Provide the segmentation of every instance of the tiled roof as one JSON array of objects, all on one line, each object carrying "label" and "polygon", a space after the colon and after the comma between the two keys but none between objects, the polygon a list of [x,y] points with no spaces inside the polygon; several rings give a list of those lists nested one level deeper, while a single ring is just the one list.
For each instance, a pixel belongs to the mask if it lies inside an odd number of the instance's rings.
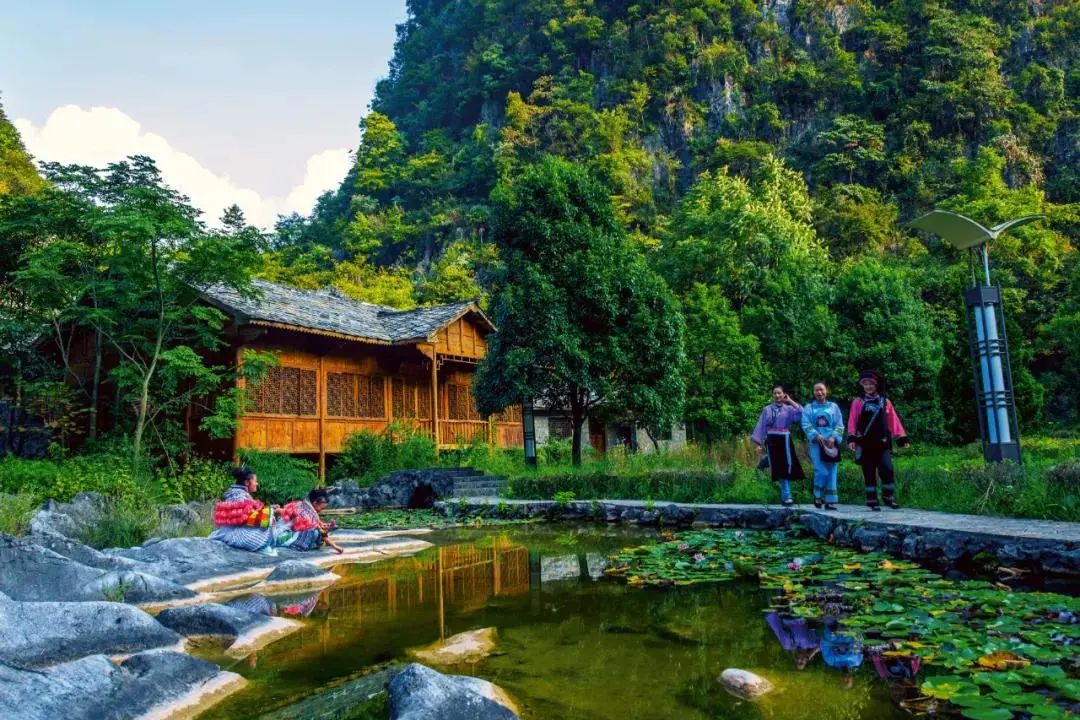
[{"label": "tiled roof", "polygon": [[488,328],[495,329],[472,300],[405,311],[355,300],[333,289],[308,291],[261,280],[254,280],[254,296],[245,296],[226,286],[212,286],[203,290],[203,296],[213,304],[234,315],[240,323],[269,323],[349,336],[381,343],[395,343],[426,340],[438,330],[469,310],[476,312]]}]

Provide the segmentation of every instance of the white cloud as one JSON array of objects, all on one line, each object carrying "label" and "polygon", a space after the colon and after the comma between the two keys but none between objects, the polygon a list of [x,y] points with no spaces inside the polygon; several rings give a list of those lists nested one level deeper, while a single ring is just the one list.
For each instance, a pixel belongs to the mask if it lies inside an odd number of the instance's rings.
[{"label": "white cloud", "polygon": [[138,121],[116,108],[96,106],[86,110],[72,104],[55,109],[40,128],[22,118],[13,121],[27,148],[38,160],[103,166],[135,154],[147,155],[155,160],[166,182],[175,189],[189,196],[193,204],[202,211],[207,222],[215,224],[225,207],[235,203],[243,209],[249,222],[265,228],[271,227],[277,215],[294,212],[309,213],[320,193],[338,186],[351,163],[348,148],[328,149],[308,158],[303,180],[283,198],[264,197],[254,190],[240,186],[226,175],[218,174],[202,165],[195,157],[172,146],[164,137],[145,130]]}]

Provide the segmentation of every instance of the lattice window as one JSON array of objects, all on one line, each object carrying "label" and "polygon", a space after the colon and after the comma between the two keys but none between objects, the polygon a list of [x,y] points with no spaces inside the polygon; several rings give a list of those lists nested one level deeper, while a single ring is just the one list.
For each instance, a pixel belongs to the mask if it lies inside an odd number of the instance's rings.
[{"label": "lattice window", "polygon": [[448,420],[462,420],[477,421],[482,419],[476,409],[474,400],[469,385],[447,384],[447,400]]},{"label": "lattice window", "polygon": [[392,405],[395,418],[412,419],[426,419],[430,417],[431,400],[430,387],[426,382],[414,379],[393,378],[391,387]]},{"label": "lattice window", "polygon": [[316,371],[294,367],[275,367],[270,369],[262,381],[252,388],[250,399],[253,413],[304,416],[313,416],[317,414],[316,397]]},{"label": "lattice window", "polygon": [[384,378],[377,376],[370,376],[351,373],[327,373],[327,417],[367,418],[381,418],[385,416]]},{"label": "lattice window", "polygon": [[549,417],[549,436],[559,439],[565,439],[572,437],[572,425],[570,417],[561,416]]}]

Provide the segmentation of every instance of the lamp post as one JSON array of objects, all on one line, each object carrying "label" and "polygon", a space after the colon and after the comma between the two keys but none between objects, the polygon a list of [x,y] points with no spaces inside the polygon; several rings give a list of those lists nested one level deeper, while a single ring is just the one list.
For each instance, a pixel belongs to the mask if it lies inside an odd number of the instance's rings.
[{"label": "lamp post", "polygon": [[972,285],[963,292],[969,318],[969,343],[971,348],[979,423],[986,462],[1021,461],[1020,441],[1000,286],[992,285],[987,244],[1011,228],[1032,222],[1045,217],[1040,215],[1022,217],[988,228],[965,216],[945,210],[935,210],[909,223],[913,227],[933,232],[958,249],[971,251],[982,271],[982,276],[972,267]]},{"label": "lamp post", "polygon": [[531,467],[537,466],[535,424],[533,400],[530,398],[523,400],[522,405],[523,438],[524,448],[524,457],[526,466]]}]

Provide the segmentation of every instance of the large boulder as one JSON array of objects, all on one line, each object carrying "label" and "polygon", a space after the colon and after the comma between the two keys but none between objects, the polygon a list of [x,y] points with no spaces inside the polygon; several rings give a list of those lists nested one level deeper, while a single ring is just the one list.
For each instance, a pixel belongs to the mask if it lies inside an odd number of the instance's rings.
[{"label": "large boulder", "polygon": [[184,585],[206,579],[259,568],[269,568],[278,564],[282,559],[233,548],[220,541],[203,538],[184,537],[150,541],[139,547],[124,549],[110,550],[108,554],[137,561],[144,564],[153,574]]},{"label": "large boulder", "polygon": [[364,676],[352,679],[320,691],[295,703],[259,716],[259,720],[295,720],[300,717],[306,720],[336,720],[349,716],[351,711],[385,692],[390,678],[401,668],[386,668]]},{"label": "large boulder", "polygon": [[118,665],[103,655],[94,655],[40,670],[24,670],[0,663],[0,707],[16,710],[20,720],[93,720],[141,717],[160,711],[216,680],[238,679],[233,673],[222,673],[215,665],[180,653],[153,651],[135,655]]},{"label": "large boulder", "polygon": [[197,605],[185,606],[166,609],[157,615],[156,619],[161,625],[186,637],[199,636],[219,636],[235,638],[253,629],[269,622],[269,617],[237,607],[210,603]]},{"label": "large boulder", "polygon": [[324,579],[329,573],[324,569],[312,563],[298,560],[289,560],[279,564],[267,578],[265,582],[276,583],[291,582],[316,579]]},{"label": "large boulder", "polygon": [[124,600],[130,602],[166,602],[194,597],[195,593],[187,588],[156,576],[134,571],[110,571],[88,566],[35,544],[0,534],[0,590],[18,601],[81,601]]},{"label": "large boulder", "polygon": [[730,668],[723,671],[718,681],[729,693],[745,700],[756,700],[775,689],[770,681],[754,673],[740,669]]},{"label": "large boulder", "polygon": [[444,468],[428,468],[397,471],[388,475],[367,488],[360,488],[354,481],[344,480],[330,496],[330,506],[334,508],[411,507],[419,504],[422,497],[424,501],[452,496],[456,474]]},{"label": "large boulder", "polygon": [[31,519],[31,533],[49,531],[68,537],[76,537],[82,528],[92,525],[106,510],[107,499],[102,495],[94,492],[83,492],[76,495],[71,501],[64,503],[53,500],[47,500],[42,509]]},{"label": "large boulder", "polygon": [[490,655],[496,648],[497,633],[495,628],[484,628],[476,630],[460,633],[426,647],[410,651],[416,658],[426,663],[443,666],[476,663]]},{"label": "large boulder", "polygon": [[497,694],[494,690],[478,691],[492,684],[479,679],[444,675],[422,665],[414,663],[408,666],[391,680],[388,689],[390,720],[429,720],[434,717],[443,720],[515,720],[519,717],[515,712],[492,698]]},{"label": "large boulder", "polygon": [[114,602],[7,602],[0,605],[0,662],[21,669],[36,669],[96,654],[115,655],[174,646],[181,640],[180,636],[160,624],[152,617],[138,608]]},{"label": "large boulder", "polygon": [[84,565],[95,568],[106,570],[142,570],[141,566],[138,562],[125,558],[109,555],[75,540],[70,537],[51,530],[45,529],[40,522],[35,528],[32,523],[30,539],[33,543]]}]

